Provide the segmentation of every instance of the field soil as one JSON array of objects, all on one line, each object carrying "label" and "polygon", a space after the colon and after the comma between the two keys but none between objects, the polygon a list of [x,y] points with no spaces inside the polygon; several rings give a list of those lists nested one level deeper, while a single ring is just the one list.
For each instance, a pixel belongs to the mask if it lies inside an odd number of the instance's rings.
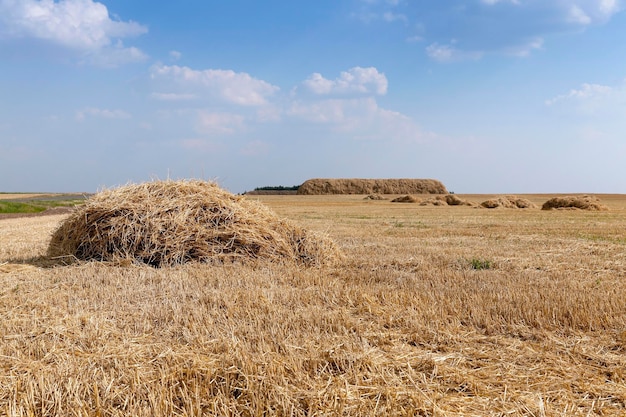
[{"label": "field soil", "polygon": [[51,194],[33,193],[0,193],[0,200],[4,200],[25,199],[39,198],[44,197],[51,196]]},{"label": "field soil", "polygon": [[[220,415],[268,416],[377,415],[467,416],[626,416],[626,195],[597,195],[610,211],[515,209],[487,209],[464,206],[428,206],[364,200],[362,196],[260,196],[251,196],[302,227],[326,233],[340,246],[346,258],[333,267],[310,268],[284,263],[203,265],[189,264],[168,268],[97,262],[74,262],[44,257],[51,235],[67,214],[0,219],[0,414],[10,416],[183,416]],[[539,207],[553,195],[520,195]],[[457,195],[478,204],[497,195]]]}]

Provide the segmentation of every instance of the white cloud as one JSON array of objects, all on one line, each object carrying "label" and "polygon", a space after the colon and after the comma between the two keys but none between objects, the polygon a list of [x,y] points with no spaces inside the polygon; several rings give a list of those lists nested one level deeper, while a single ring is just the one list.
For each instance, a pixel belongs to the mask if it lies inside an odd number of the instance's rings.
[{"label": "white cloud", "polygon": [[144,61],[149,57],[136,47],[124,47],[119,40],[115,46],[108,47],[95,51],[90,52],[85,54],[84,62],[94,65],[107,68],[113,68],[130,63]]},{"label": "white cloud", "polygon": [[322,95],[339,94],[370,94],[385,95],[387,92],[388,82],[386,77],[383,73],[379,73],[377,69],[373,67],[365,68],[355,67],[347,71],[341,72],[340,77],[334,80],[325,79],[320,73],[315,73],[302,83],[314,94]]},{"label": "white cloud", "polygon": [[288,115],[297,117],[310,122],[327,124],[328,123],[337,124],[344,123],[348,118],[346,111],[357,106],[362,107],[364,103],[370,103],[369,99],[364,102],[358,99],[349,100],[337,99],[329,99],[325,100],[312,102],[298,101],[294,101],[288,111]]},{"label": "white cloud", "polygon": [[180,60],[181,56],[182,58],[182,53],[178,51],[174,50],[173,50],[169,52],[169,56],[171,60],[176,61]]},{"label": "white cloud", "polygon": [[476,60],[481,58],[485,53],[481,51],[464,51],[454,46],[455,42],[446,45],[442,45],[435,42],[426,47],[426,54],[432,59],[439,62],[451,62],[467,60]]},{"label": "white cloud", "polygon": [[[568,22],[580,25],[588,25],[594,23],[601,23],[609,18],[623,9],[622,0],[554,0],[550,1],[538,2],[535,4],[526,1],[524,5],[529,11],[535,9],[543,13],[553,14],[556,19],[563,18]],[[481,0],[482,4],[491,6],[502,3],[508,3],[519,6],[523,3],[519,0]]]},{"label": "white cloud", "polygon": [[572,5],[569,10],[568,16],[568,20],[572,22],[577,24],[586,25],[591,24],[592,20],[580,7],[576,5]]},{"label": "white cloud", "polygon": [[232,134],[243,129],[245,127],[244,122],[244,118],[242,115],[231,113],[218,112],[200,111],[198,114],[198,120],[196,129],[199,133],[224,135],[225,134]]},{"label": "white cloud", "polygon": [[[407,42],[425,41],[425,54],[437,62],[454,62],[479,59],[488,55],[499,55],[524,57],[543,49],[545,41],[553,34],[576,33],[589,26],[605,24],[614,16],[624,10],[625,0],[487,0],[444,2],[417,2],[403,1],[393,5],[381,0],[376,1],[362,1],[353,15],[368,23],[378,20],[383,21],[403,21],[408,29],[403,39]],[[458,43],[450,42],[449,39],[457,39]]]},{"label": "white cloud", "polygon": [[557,96],[544,102],[550,106],[562,101],[577,100],[587,100],[605,96],[611,94],[614,90],[612,87],[595,84],[590,84],[584,83],[580,89],[572,89],[569,93]]},{"label": "white cloud", "polygon": [[599,9],[602,13],[609,16],[614,14],[618,12],[622,9],[621,2],[617,0],[600,0]]},{"label": "white cloud", "polygon": [[127,119],[131,119],[132,115],[124,111],[120,110],[98,109],[100,108],[87,107],[76,112],[76,119],[81,121],[86,119],[88,116],[100,118],[111,119],[121,119],[119,120]]},{"label": "white cloud", "polygon": [[146,58],[145,54],[136,48],[125,48],[120,41],[121,38],[140,35],[147,32],[147,27],[131,21],[127,22],[111,19],[107,8],[104,4],[90,0],[62,0],[58,2],[51,0],[0,0],[0,35],[16,38],[33,38],[43,40],[88,54],[91,62],[111,66],[123,63],[142,60]]},{"label": "white cloud", "polygon": [[168,81],[172,82],[185,91],[177,92],[177,94],[188,94],[192,91],[199,95],[203,93],[220,98],[230,103],[245,106],[258,106],[267,104],[269,97],[279,90],[279,88],[265,81],[253,77],[246,73],[229,70],[210,69],[204,70],[195,70],[188,67],[160,65],[156,65],[151,68],[151,76],[153,80]]},{"label": "white cloud", "polygon": [[530,55],[533,51],[542,49],[544,44],[543,38],[533,38],[526,42],[506,48],[502,51],[508,55],[522,57],[526,57]]},{"label": "white cloud", "polygon": [[301,101],[294,101],[287,113],[291,117],[315,124],[328,126],[332,131],[341,133],[354,139],[365,140],[386,140],[415,142],[420,141],[424,138],[418,126],[408,117],[400,113],[380,108],[373,97],[366,98],[342,99],[328,99],[311,102]]},{"label": "white cloud", "polygon": [[[223,70],[212,70],[198,71],[183,67],[158,65],[152,68],[152,76],[155,83],[170,83],[170,88],[158,90],[150,96],[155,99],[173,101],[191,98],[200,100],[202,95],[215,96],[225,99],[227,103],[218,103],[211,99],[209,106],[200,101],[197,108],[190,108],[188,103],[177,110],[171,109],[163,112],[163,118],[178,117],[194,130],[191,137],[213,137],[243,133],[247,136],[267,130],[281,129],[280,125],[268,126],[278,121],[290,126],[306,126],[341,137],[356,139],[403,140],[416,141],[424,137],[415,123],[408,117],[399,113],[379,107],[375,97],[386,93],[388,85],[386,76],[375,68],[355,67],[341,73],[336,79],[328,80],[317,72],[286,94],[274,94],[279,88],[246,74]],[[247,154],[259,154],[266,150],[266,145],[252,141],[241,151]],[[186,143],[186,147],[203,147],[205,142],[194,140]],[[232,104],[252,104],[255,106],[234,106]]]},{"label": "white cloud", "polygon": [[388,22],[401,21],[406,23],[408,20],[407,16],[403,14],[399,14],[388,11],[383,13],[382,18],[384,21]]},{"label": "white cloud", "polygon": [[518,5],[520,4],[519,0],[481,0],[481,3],[489,5],[494,5],[500,3],[509,3],[513,4]]},{"label": "white cloud", "polygon": [[361,7],[359,11],[353,12],[351,16],[367,24],[377,21],[382,21],[390,23],[397,21],[407,23],[409,19],[405,14],[391,11],[400,5],[400,0],[361,0],[365,7]]},{"label": "white cloud", "polygon": [[192,100],[198,97],[194,94],[188,93],[181,93],[183,94],[175,93],[163,93],[155,92],[150,95],[154,99],[164,101],[179,101]]},{"label": "white cloud", "polygon": [[256,114],[256,120],[260,122],[276,122],[281,120],[281,114],[282,112],[279,106],[273,105],[264,106],[258,107]]}]

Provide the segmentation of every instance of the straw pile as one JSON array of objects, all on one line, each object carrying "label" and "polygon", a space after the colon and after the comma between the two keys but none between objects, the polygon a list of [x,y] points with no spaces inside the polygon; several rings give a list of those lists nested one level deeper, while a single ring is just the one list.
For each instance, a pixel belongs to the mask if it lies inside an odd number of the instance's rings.
[{"label": "straw pile", "polygon": [[311,179],[304,182],[298,189],[298,194],[303,195],[353,194],[447,194],[448,192],[445,187],[440,181],[431,179]]},{"label": "straw pile", "polygon": [[608,207],[602,204],[597,197],[585,195],[583,196],[574,196],[556,197],[549,200],[542,205],[542,210],[561,209],[577,209],[595,211],[607,211]]},{"label": "straw pile", "polygon": [[398,197],[391,200],[392,203],[417,203],[421,201],[421,200],[413,196],[409,195],[405,195],[405,196]]},{"label": "straw pile", "polygon": [[208,263],[259,260],[292,260],[303,265],[320,265],[335,262],[341,255],[331,239],[308,231],[279,218],[267,206],[232,194],[209,182],[192,180],[188,181],[156,181],[99,192],[76,210],[54,233],[48,249],[48,257],[72,256],[80,260],[115,261],[127,261],[143,263],[158,267],[194,262]]},{"label": "straw pile", "polygon": [[370,194],[365,197],[364,200],[372,200],[376,201],[384,200],[388,199],[378,194]]},{"label": "straw pile", "polygon": [[535,204],[528,200],[517,196],[501,196],[494,199],[487,200],[481,203],[481,207],[492,209],[495,208],[537,208]]},{"label": "straw pile", "polygon": [[443,196],[439,196],[432,198],[426,200],[420,203],[421,206],[425,206],[429,205],[436,206],[474,206],[475,204],[471,202],[461,199],[455,195],[450,194]]}]

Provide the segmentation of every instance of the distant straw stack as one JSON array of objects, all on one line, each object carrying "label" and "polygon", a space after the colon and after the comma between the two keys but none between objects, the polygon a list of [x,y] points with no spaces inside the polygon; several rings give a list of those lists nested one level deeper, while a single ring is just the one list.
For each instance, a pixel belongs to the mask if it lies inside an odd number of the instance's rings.
[{"label": "distant straw stack", "polygon": [[421,200],[411,195],[404,195],[406,196],[402,196],[392,199],[391,202],[394,203],[419,203]]},{"label": "distant straw stack", "polygon": [[537,206],[529,200],[527,199],[516,196],[512,196],[501,196],[493,199],[487,200],[481,203],[481,207],[492,209],[497,208],[509,208],[514,209],[521,208],[519,209],[530,208],[537,208]]},{"label": "distant straw stack", "polygon": [[475,206],[475,204],[469,201],[463,200],[456,196],[457,195],[449,194],[444,196],[438,196],[430,198],[420,203],[421,206]]},{"label": "distant straw stack", "polygon": [[298,194],[303,195],[326,195],[349,194],[448,194],[446,187],[440,181],[432,179],[311,179],[304,182],[298,189]]},{"label": "distant straw stack", "polygon": [[317,266],[332,263],[341,256],[337,247],[329,238],[306,230],[278,217],[268,208],[260,203],[236,196],[222,189],[214,183],[196,180],[184,181],[156,181],[102,191],[91,198],[65,221],[54,233],[48,249],[49,257],[74,257],[80,260],[115,261],[125,260],[160,267],[195,262],[211,263],[259,260],[280,261],[286,260],[309,266]]},{"label": "distant straw stack", "polygon": [[600,199],[594,196],[585,195],[583,196],[575,196],[555,197],[545,202],[542,207],[542,210],[561,209],[577,209],[595,211],[605,211],[609,210],[607,206],[601,204]]}]

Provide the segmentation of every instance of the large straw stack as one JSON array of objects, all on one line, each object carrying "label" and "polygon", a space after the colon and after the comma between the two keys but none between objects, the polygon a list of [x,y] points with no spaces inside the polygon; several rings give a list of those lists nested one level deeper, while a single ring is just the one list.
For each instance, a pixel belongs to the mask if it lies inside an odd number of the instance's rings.
[{"label": "large straw stack", "polygon": [[448,194],[446,187],[440,181],[432,179],[311,179],[304,182],[298,189],[298,194],[303,195],[357,194]]},{"label": "large straw stack", "polygon": [[48,255],[55,258],[68,256],[83,260],[113,261],[128,260],[156,266],[169,266],[193,261],[210,263],[232,261],[268,260],[272,261],[289,260],[305,265],[320,265],[334,262],[341,255],[331,239],[306,230],[278,217],[268,208],[260,203],[236,196],[220,188],[214,183],[196,180],[185,181],[156,181],[102,191],[91,198],[65,221],[54,233],[48,249]]}]

